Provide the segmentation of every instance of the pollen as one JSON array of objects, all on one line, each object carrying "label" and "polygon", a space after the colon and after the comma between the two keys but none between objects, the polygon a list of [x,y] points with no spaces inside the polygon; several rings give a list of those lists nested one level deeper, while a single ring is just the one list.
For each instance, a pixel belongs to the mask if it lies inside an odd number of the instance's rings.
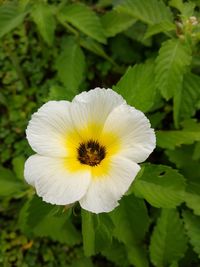
[{"label": "pollen", "polygon": [[90,140],[88,142],[84,143],[80,143],[80,144],[77,150],[78,154],[78,159],[81,164],[83,164],[91,166],[95,166],[99,165],[101,161],[105,158],[106,154],[106,150],[104,146],[100,145],[98,141]]}]

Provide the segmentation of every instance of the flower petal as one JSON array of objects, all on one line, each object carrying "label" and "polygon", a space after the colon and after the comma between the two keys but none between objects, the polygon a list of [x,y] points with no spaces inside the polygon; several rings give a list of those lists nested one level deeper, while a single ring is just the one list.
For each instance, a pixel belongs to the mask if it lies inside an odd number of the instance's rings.
[{"label": "flower petal", "polygon": [[29,143],[34,151],[42,155],[49,156],[67,156],[67,148],[64,143],[64,138],[66,133],[72,126],[71,120],[70,111],[69,111],[71,103],[66,101],[49,101],[40,108],[37,112],[33,114],[31,119],[29,122],[26,132],[27,138]]},{"label": "flower petal", "polygon": [[101,176],[92,176],[92,180],[90,184],[87,192],[85,196],[79,201],[81,206],[81,207],[94,213],[109,212],[115,208],[118,204],[118,201],[127,190],[137,174],[140,169],[140,166],[133,162],[128,159],[116,156],[111,159],[109,173]]},{"label": "flower petal", "polygon": [[89,170],[85,170],[73,172],[69,172],[66,165],[65,159],[57,158],[52,158],[41,156],[36,154],[32,156],[26,161],[25,166],[25,170],[24,174],[27,182],[35,187],[38,195],[42,197],[44,201],[53,204],[62,205],[66,205],[77,201],[82,198],[85,194],[88,188],[89,184],[91,180],[91,174]]},{"label": "flower petal", "polygon": [[73,99],[72,106],[72,118],[74,118],[74,122],[77,128],[78,129],[79,129],[84,125],[88,126],[88,124],[98,124],[103,125],[110,112],[115,108],[120,105],[126,102],[125,101],[119,94],[110,89],[98,88],[94,88],[96,89],[91,90],[88,92],[84,92],[78,95]]},{"label": "flower petal", "polygon": [[154,131],[151,127],[150,122],[142,112],[128,105],[124,104],[118,107],[110,113],[105,123],[103,131],[107,132],[112,132],[117,134],[121,143],[121,148],[120,155],[124,157],[128,157],[135,162],[139,163],[145,161],[146,159],[154,149],[156,144],[156,140]]}]

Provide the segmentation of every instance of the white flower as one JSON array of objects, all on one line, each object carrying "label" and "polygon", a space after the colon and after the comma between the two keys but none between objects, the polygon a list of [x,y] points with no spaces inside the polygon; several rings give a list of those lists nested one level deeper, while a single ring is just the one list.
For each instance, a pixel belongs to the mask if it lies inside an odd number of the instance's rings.
[{"label": "white flower", "polygon": [[97,88],[88,92],[84,92],[76,96],[72,102],[64,101],[50,101],[43,105],[32,117],[28,125],[26,132],[28,141],[32,148],[37,154],[33,155],[26,161],[25,168],[25,178],[28,183],[35,187],[38,195],[42,197],[44,201],[54,204],[61,205],[65,205],[79,201],[81,207],[94,213],[107,212],[111,211],[118,205],[118,201],[128,189],[140,169],[138,163],[143,162],[155,148],[155,135],[154,130],[150,128],[150,123],[143,113],[128,105],[122,97],[110,89],[103,89]]}]

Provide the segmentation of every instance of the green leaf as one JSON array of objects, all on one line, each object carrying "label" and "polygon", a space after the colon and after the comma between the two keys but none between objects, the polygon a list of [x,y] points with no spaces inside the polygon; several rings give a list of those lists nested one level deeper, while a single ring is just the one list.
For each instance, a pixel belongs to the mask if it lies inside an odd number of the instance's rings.
[{"label": "green leaf", "polygon": [[18,156],[14,158],[13,158],[12,162],[13,168],[17,178],[21,180],[24,180],[24,169],[25,157],[23,156]]},{"label": "green leaf", "polygon": [[110,261],[114,262],[116,266],[123,267],[129,267],[130,265],[129,261],[128,260],[126,247],[121,243],[115,239],[113,239],[113,241],[111,245],[105,249],[101,251],[101,254],[107,258]]},{"label": "green leaf", "polygon": [[163,32],[175,31],[176,29],[176,28],[175,24],[169,21],[163,21],[161,22],[153,25],[149,25],[145,34],[144,38],[148,38],[156,34]]},{"label": "green leaf", "polygon": [[86,256],[90,256],[95,254],[95,233],[93,217],[92,213],[86,211],[82,209],[82,214],[81,212],[82,218],[82,230],[83,242],[83,246],[84,252]]},{"label": "green leaf", "polygon": [[0,197],[15,197],[19,195],[17,194],[22,194],[24,193],[25,185],[21,182],[16,177],[12,171],[1,166],[0,167]]},{"label": "green leaf", "polygon": [[82,3],[77,3],[66,6],[62,9],[58,15],[59,19],[64,22],[66,22],[65,21],[70,23],[75,27],[87,35],[98,41],[102,43],[106,43],[106,40],[101,22],[98,16],[87,6]]},{"label": "green leaf", "polygon": [[137,267],[149,267],[148,262],[145,251],[144,246],[142,243],[149,226],[149,219],[146,207],[144,202],[133,195],[124,196],[120,203],[119,207],[109,214],[113,221],[114,225],[114,235],[118,240],[122,242],[126,245],[127,255],[130,263]]},{"label": "green leaf", "polygon": [[199,206],[200,200],[200,184],[197,180],[196,182],[189,182],[186,189],[185,200],[187,206],[193,210],[194,214],[200,216],[200,204]]},{"label": "green leaf", "polygon": [[189,238],[190,242],[194,249],[194,250],[198,255],[200,258],[200,226],[199,228],[200,222],[200,217],[198,217],[194,215],[190,212],[189,211],[185,211],[183,214],[184,221],[186,230],[187,230],[187,234]]},{"label": "green leaf", "polygon": [[135,197],[134,195],[130,195],[128,196],[124,196],[120,203],[119,207],[116,208],[113,212],[109,213],[114,225],[114,235],[117,239],[125,244],[130,247],[136,245],[141,242],[144,238],[146,232],[147,232],[149,225],[149,219],[146,207],[144,201]]},{"label": "green leaf", "polygon": [[174,105],[174,119],[177,125],[178,125],[179,121],[184,120],[182,119],[187,119],[195,115],[195,113],[198,108],[198,102],[200,99],[200,89],[199,91],[200,85],[200,77],[196,75],[191,73],[187,73],[184,77],[183,84],[182,88],[179,90],[175,92]]},{"label": "green leaf", "polygon": [[156,207],[171,208],[175,207],[180,204],[184,200],[185,186],[185,180],[182,175],[178,173],[178,171],[167,166],[161,165],[148,164],[144,164],[141,171],[134,182],[132,187],[135,194],[141,196],[151,204],[151,205]]},{"label": "green leaf", "polygon": [[[82,227],[83,245],[84,251],[86,256],[90,256],[101,251],[111,244],[112,238],[112,232],[113,226],[112,222],[108,216],[107,214],[93,214],[84,210],[82,210]],[[90,231],[87,230],[90,229]]]},{"label": "green leaf", "polygon": [[8,3],[1,6],[0,7],[0,38],[11,31],[15,28],[19,26],[23,21],[27,13],[26,12],[22,12],[15,3]]},{"label": "green leaf", "polygon": [[85,70],[85,58],[83,53],[81,49],[74,39],[75,38],[69,37],[68,37],[65,42],[63,49],[57,60],[56,64],[57,72],[58,70],[58,75],[60,79],[65,86],[67,90],[73,92],[75,96],[76,95],[78,91],[77,91],[80,84],[83,79],[83,75]]},{"label": "green leaf", "polygon": [[66,100],[71,101],[74,97],[76,94],[76,92],[71,91],[67,89],[64,87],[56,85],[54,85],[50,87],[49,91],[48,100],[64,100],[62,99]]},{"label": "green leaf", "polygon": [[49,237],[53,240],[68,244],[73,245],[80,243],[81,239],[80,233],[76,230],[72,223],[70,219],[70,209],[65,212],[58,214],[59,207],[49,204],[45,202],[40,198],[35,195],[30,202],[27,208],[27,217],[25,220],[25,230],[29,229],[29,232],[34,234],[36,236]]},{"label": "green leaf", "polygon": [[130,15],[137,19],[138,19],[148,24],[153,25],[151,24],[156,24],[162,21],[171,21],[172,19],[172,15],[169,8],[165,6],[165,5],[162,1],[154,0],[126,0],[122,1],[117,5],[115,9],[119,12],[125,13]]},{"label": "green leaf", "polygon": [[175,261],[177,261],[182,258],[186,250],[187,246],[187,240],[182,222],[177,211],[168,209],[163,209],[159,218],[157,224],[154,229],[151,239],[150,248],[150,254],[151,260],[154,265],[158,267],[163,266],[167,266]]},{"label": "green leaf", "polygon": [[108,12],[103,16],[102,16],[101,20],[104,30],[105,28],[105,33],[107,37],[112,37],[121,32],[125,30],[130,27],[130,26],[136,22],[136,19],[126,14],[120,13],[114,10],[113,10],[109,12]]},{"label": "green leaf", "polygon": [[132,264],[136,267],[148,267],[149,265],[148,261],[146,248],[144,247],[140,244],[132,246],[128,248],[127,247],[128,257],[128,258],[131,264]]},{"label": "green leaf", "polygon": [[191,53],[190,49],[179,40],[177,39],[170,39],[172,40],[165,41],[159,51],[159,54],[156,60],[155,72],[156,76],[155,80],[157,87],[160,91],[163,97],[167,100],[174,96],[176,92],[181,90],[182,85],[183,77],[186,71],[187,66],[191,63]]},{"label": "green leaf", "polygon": [[184,144],[192,144],[196,141],[200,141],[200,125],[199,123],[195,123],[195,127],[184,127],[183,130],[162,131],[157,131],[156,133],[157,141],[157,145],[160,147],[169,149],[173,149]]},{"label": "green leaf", "polygon": [[188,17],[193,16],[194,13],[195,3],[191,2],[184,2],[184,4],[182,0],[171,0],[169,3],[169,5],[174,7],[178,9],[181,13],[181,16],[188,19]]},{"label": "green leaf", "polygon": [[31,16],[32,14],[33,19],[36,24],[41,35],[45,41],[48,45],[52,45],[54,40],[54,34],[56,26],[55,19],[53,15],[53,10],[51,6],[47,4],[42,1],[39,1],[41,2],[35,4],[32,9]]},{"label": "green leaf", "polygon": [[114,88],[114,89],[126,99],[128,103],[129,104],[145,112],[149,111],[152,106],[153,106],[155,97],[156,95],[156,91],[154,79],[154,63],[150,61],[147,62],[143,64],[136,65],[133,67],[129,67],[128,69]]}]

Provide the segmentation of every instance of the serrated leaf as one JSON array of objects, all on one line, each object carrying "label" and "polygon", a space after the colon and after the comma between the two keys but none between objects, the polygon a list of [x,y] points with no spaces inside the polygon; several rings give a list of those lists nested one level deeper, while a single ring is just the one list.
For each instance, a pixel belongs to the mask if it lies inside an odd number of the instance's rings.
[{"label": "serrated leaf", "polygon": [[192,16],[194,13],[195,3],[191,2],[184,2],[181,0],[170,0],[169,5],[174,7],[178,9],[181,13],[181,17],[182,16],[188,19],[188,17]]},{"label": "serrated leaf", "polygon": [[156,24],[162,21],[171,21],[172,19],[172,15],[169,8],[165,6],[165,5],[162,1],[154,0],[126,0],[122,1],[117,5],[115,9],[120,12],[122,12],[130,15],[137,19],[138,19],[148,24]]},{"label": "serrated leaf", "polygon": [[96,13],[92,11],[89,7],[82,3],[76,3],[67,6],[62,9],[58,16],[60,20],[65,22],[65,21],[70,23],[75,27],[87,35],[98,41],[102,43],[106,43],[106,40],[101,22],[99,18]]},{"label": "serrated leaf", "polygon": [[200,204],[199,206],[200,200],[200,183],[196,182],[189,182],[186,189],[185,200],[187,206],[193,210],[194,214],[200,216]]},{"label": "serrated leaf", "polygon": [[111,245],[107,248],[101,251],[101,254],[107,258],[109,260],[115,263],[117,265],[115,266],[124,267],[129,267],[130,265],[129,261],[128,260],[126,247],[121,243],[115,239],[113,239],[113,241]]},{"label": "serrated leaf", "polygon": [[168,209],[163,209],[159,218],[157,224],[154,229],[151,239],[150,248],[150,254],[151,260],[154,265],[158,267],[163,266],[167,266],[172,263],[182,258],[186,250],[187,246],[187,240],[182,222],[177,211]]},{"label": "serrated leaf", "polygon": [[[86,256],[90,256],[101,251],[101,250],[106,248],[106,246],[109,246],[112,240],[112,232],[113,226],[112,222],[108,216],[107,214],[93,214],[84,210],[82,210],[82,228],[83,244],[84,252]],[[90,231],[87,230],[90,229]]]},{"label": "serrated leaf", "polygon": [[191,61],[191,52],[189,48],[183,43],[177,39],[170,39],[172,40],[165,41],[162,45],[159,51],[159,54],[156,60],[155,72],[156,76],[155,79],[157,87],[160,91],[163,97],[167,100],[174,96],[177,91],[181,90],[183,78],[187,68]]},{"label": "serrated leaf", "polygon": [[160,147],[168,149],[173,149],[176,147],[178,147],[184,144],[192,144],[196,141],[200,141],[200,125],[199,123],[195,123],[195,127],[187,127],[183,128],[183,130],[162,131],[157,131],[156,133],[157,141],[157,145]]},{"label": "serrated leaf", "polygon": [[58,75],[60,79],[65,86],[66,90],[70,91],[76,95],[77,93],[78,88],[83,78],[83,76],[85,69],[85,58],[83,53],[81,49],[77,43],[72,37],[68,37],[66,40],[60,55],[59,56],[56,63],[56,67],[58,72]]},{"label": "serrated leaf", "polygon": [[136,267],[147,267],[149,266],[149,262],[148,261],[146,248],[140,244],[139,245],[135,245],[127,248],[128,258],[131,264]]},{"label": "serrated leaf", "polygon": [[0,197],[8,197],[17,196],[18,194],[22,194],[24,193],[25,185],[17,179],[15,175],[12,171],[1,166],[0,167]]},{"label": "serrated leaf", "polygon": [[194,215],[190,212],[189,211],[185,211],[184,213],[183,211],[183,215],[185,226],[190,242],[194,249],[194,250],[198,255],[200,259],[200,226],[199,228],[200,222],[200,217],[198,217]]},{"label": "serrated leaf", "polygon": [[29,234],[31,233],[37,236],[45,237],[49,237],[53,240],[68,244],[73,245],[80,243],[81,239],[80,233],[76,230],[72,223],[70,219],[70,210],[67,211],[60,214],[58,212],[58,207],[54,205],[51,205],[41,200],[41,198],[34,196],[26,208],[27,209],[26,213],[27,213],[25,220],[25,230],[29,229]]},{"label": "serrated leaf", "polygon": [[129,27],[136,22],[136,19],[126,14],[120,13],[114,10],[111,11],[106,13],[101,19],[104,30],[105,28],[105,33],[107,37],[112,37],[121,32],[125,30]]},{"label": "serrated leaf", "polygon": [[41,1],[40,2],[34,5],[32,9],[31,16],[32,14],[33,19],[36,24],[38,28],[39,32],[45,41],[48,45],[52,45],[54,40],[54,34],[56,26],[55,19],[53,15],[53,11],[51,6]]},{"label": "serrated leaf", "polygon": [[184,200],[185,186],[185,180],[183,176],[176,170],[164,165],[144,164],[142,169],[138,176],[134,182],[132,188],[136,195],[142,196],[146,200],[153,206],[158,207],[169,208],[173,208],[180,204]]},{"label": "serrated leaf", "polygon": [[178,125],[180,120],[187,119],[195,115],[195,113],[198,108],[197,104],[200,99],[200,89],[199,91],[200,85],[200,77],[196,75],[191,73],[187,73],[184,77],[183,84],[182,88],[179,90],[175,92],[174,104],[173,109],[174,107],[174,119],[176,124]]},{"label": "serrated leaf", "polygon": [[143,64],[136,65],[133,67],[129,67],[128,69],[114,88],[114,89],[126,99],[128,103],[129,104],[145,112],[149,111],[152,106],[153,106],[155,97],[156,95],[156,91],[154,79],[154,63],[149,61]]},{"label": "serrated leaf", "polygon": [[26,12],[22,12],[15,3],[9,3],[2,5],[0,8],[0,38],[11,31],[15,28],[19,26],[23,21],[27,13]]},{"label": "serrated leaf", "polygon": [[149,219],[146,207],[144,201],[135,197],[134,195],[130,195],[128,196],[124,196],[120,203],[119,207],[116,208],[113,212],[109,213],[114,225],[114,235],[118,240],[131,247],[141,242],[143,239],[148,229],[149,225]]},{"label": "serrated leaf", "polygon": [[176,29],[176,28],[175,24],[169,21],[163,21],[161,22],[153,25],[149,25],[146,32],[144,37],[145,39],[150,37],[156,34],[163,32],[175,31]]}]

